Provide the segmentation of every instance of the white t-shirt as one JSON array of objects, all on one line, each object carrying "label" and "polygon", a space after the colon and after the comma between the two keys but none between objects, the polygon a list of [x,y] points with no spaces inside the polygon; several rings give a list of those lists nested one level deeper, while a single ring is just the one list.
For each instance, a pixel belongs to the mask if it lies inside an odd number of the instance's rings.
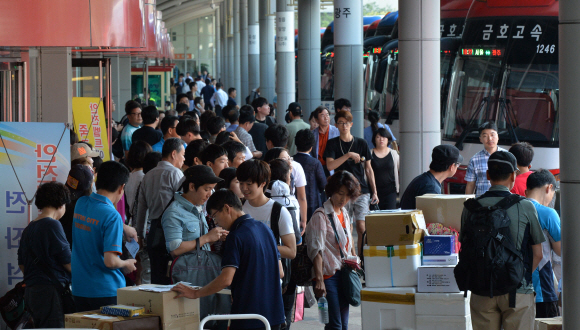
[{"label": "white t-shirt", "polygon": [[[292,161],[292,175],[294,179],[294,183],[295,187],[303,187],[307,185],[307,183],[305,175],[304,170],[300,163],[296,162],[297,161]],[[293,191],[291,186],[292,194],[295,194],[295,188]]]},{"label": "white t-shirt", "polygon": [[[262,222],[270,228],[271,218],[272,209],[274,204],[274,200],[270,199],[267,203],[260,207],[252,207],[247,200],[243,206],[243,211],[248,214],[253,218],[258,221]],[[288,210],[284,207],[282,207],[280,215],[279,224],[278,222],[280,236],[282,236],[290,234],[294,234],[294,231],[292,222],[292,218]]]}]

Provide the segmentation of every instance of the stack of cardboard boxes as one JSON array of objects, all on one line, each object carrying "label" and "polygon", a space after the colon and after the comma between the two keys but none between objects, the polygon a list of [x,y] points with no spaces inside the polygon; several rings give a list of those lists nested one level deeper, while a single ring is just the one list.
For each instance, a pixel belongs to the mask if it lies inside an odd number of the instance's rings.
[{"label": "stack of cardboard boxes", "polygon": [[459,292],[453,273],[454,268],[458,261],[455,236],[429,236],[426,232],[426,223],[441,223],[445,226],[459,230],[464,201],[473,195],[427,195],[417,198],[417,210],[407,210],[372,212],[366,216],[367,244],[364,248],[365,278],[366,287],[362,292],[362,330],[400,328],[408,328],[420,330],[466,330],[471,328],[469,297],[465,298],[463,292]]}]

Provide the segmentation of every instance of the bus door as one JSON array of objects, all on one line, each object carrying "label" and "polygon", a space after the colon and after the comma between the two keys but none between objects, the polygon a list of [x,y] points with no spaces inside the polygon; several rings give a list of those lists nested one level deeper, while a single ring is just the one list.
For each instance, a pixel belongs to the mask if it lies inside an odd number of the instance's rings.
[{"label": "bus door", "polygon": [[27,96],[26,87],[27,85],[26,62],[20,62],[18,58],[13,62],[3,59],[3,62],[0,62],[0,121],[5,122],[26,122],[30,121],[30,115],[27,104]]}]

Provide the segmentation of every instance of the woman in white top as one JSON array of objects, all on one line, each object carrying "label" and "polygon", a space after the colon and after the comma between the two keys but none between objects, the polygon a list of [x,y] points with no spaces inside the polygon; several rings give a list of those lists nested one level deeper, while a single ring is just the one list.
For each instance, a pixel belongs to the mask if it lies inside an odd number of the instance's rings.
[{"label": "woman in white top", "polygon": [[132,143],[128,153],[126,164],[129,168],[131,172],[130,175],[129,180],[125,187],[125,197],[128,206],[127,213],[129,219],[132,220],[132,217],[136,214],[137,208],[136,201],[138,200],[137,195],[138,189],[144,176],[143,167],[145,156],[153,150],[147,142],[140,140]]}]

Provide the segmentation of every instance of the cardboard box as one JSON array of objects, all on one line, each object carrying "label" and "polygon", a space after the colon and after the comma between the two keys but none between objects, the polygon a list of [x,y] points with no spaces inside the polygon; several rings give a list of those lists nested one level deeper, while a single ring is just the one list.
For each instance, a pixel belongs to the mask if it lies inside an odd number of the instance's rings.
[{"label": "cardboard box", "polygon": [[416,330],[473,330],[472,326],[471,319],[470,315],[462,316],[438,316],[416,315]]},{"label": "cardboard box", "polygon": [[145,307],[145,313],[159,315],[162,327],[165,330],[177,329],[182,330],[198,330],[200,321],[200,314],[199,299],[189,299],[185,298],[173,299],[178,294],[172,291],[158,292],[143,291],[139,288],[152,287],[159,287],[161,286],[149,284],[145,285],[122,288],[117,290],[117,303],[132,306],[141,306]]},{"label": "cardboard box", "polygon": [[368,246],[383,246],[406,245],[416,244],[422,242],[425,232],[426,227],[425,220],[421,211],[400,211],[396,212],[371,212],[365,217]]},{"label": "cardboard box", "polygon": [[417,286],[417,270],[421,263],[421,244],[413,244],[415,245],[385,246],[364,246],[363,251],[365,266],[365,283],[367,288],[402,287]]},{"label": "cardboard box", "polygon": [[415,329],[415,297],[416,287],[400,288],[389,288],[363,289],[361,292],[361,306],[362,330],[392,329],[400,328],[403,329]]},{"label": "cardboard box", "polygon": [[423,256],[422,265],[425,266],[444,266],[448,265],[455,266],[458,264],[458,254],[450,254],[452,255],[436,256]]},{"label": "cardboard box", "polygon": [[145,315],[129,317],[104,315],[97,311],[90,311],[65,315],[65,328],[83,328],[105,330],[156,330],[160,330],[160,318],[156,315]]},{"label": "cardboard box", "polygon": [[144,307],[133,306],[117,305],[111,305],[107,306],[103,306],[99,309],[102,314],[109,315],[132,317],[145,314],[145,310]]},{"label": "cardboard box", "polygon": [[418,292],[424,292],[428,293],[435,292],[440,292],[449,293],[460,292],[455,279],[454,272],[455,266],[422,266],[418,268]]},{"label": "cardboard box", "polygon": [[425,256],[438,255],[436,256],[446,255],[450,255],[455,252],[455,237],[452,235],[429,235],[424,238],[424,249],[423,253]]},{"label": "cardboard box", "polygon": [[561,317],[549,318],[539,318],[535,320],[535,330],[561,330],[562,328],[562,317],[560,316]]},{"label": "cardboard box", "polygon": [[470,304],[471,292],[469,291],[466,299],[463,292],[457,293],[416,293],[415,300],[416,314],[419,315],[444,316],[463,316],[470,315]]},{"label": "cardboard box", "polygon": [[474,198],[474,195],[449,195],[428,194],[416,197],[416,205],[417,209],[422,210],[424,215],[425,221],[428,223],[440,223],[447,227],[451,227],[460,232],[461,226],[461,216],[463,209],[463,204],[467,199]]}]

